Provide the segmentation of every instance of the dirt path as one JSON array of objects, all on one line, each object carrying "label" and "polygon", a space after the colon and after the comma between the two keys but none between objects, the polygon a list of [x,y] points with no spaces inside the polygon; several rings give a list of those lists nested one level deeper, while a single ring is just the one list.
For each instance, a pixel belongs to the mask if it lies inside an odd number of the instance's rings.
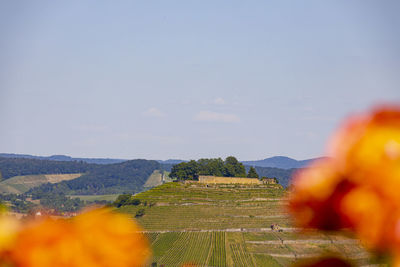
[{"label": "dirt path", "polygon": [[[254,253],[252,254],[267,255],[274,257],[289,258],[299,259],[302,258],[317,258],[321,256],[321,254],[287,254],[261,253]],[[367,253],[357,253],[359,254],[348,255],[350,256],[345,256],[344,258],[355,260],[370,258],[370,255]]]},{"label": "dirt path", "polygon": [[[273,257],[290,258],[297,258],[295,259],[302,258],[317,258],[321,256],[320,254],[277,254],[259,253],[252,253],[255,254],[265,254],[269,255]],[[354,254],[344,258],[346,258],[354,260],[361,259],[365,259],[370,257],[371,256],[366,253],[362,253],[358,254]]]},{"label": "dirt path", "polygon": [[[148,233],[169,233],[190,232],[274,232],[269,228],[229,228],[227,229],[191,229],[171,230],[154,230],[156,231],[150,230],[146,230],[141,232]],[[280,228],[285,232],[291,232],[298,231],[301,229],[299,228]]]},{"label": "dirt path", "polygon": [[285,244],[311,244],[309,243],[318,244],[351,244],[351,245],[355,244],[359,244],[360,242],[361,241],[352,239],[340,240],[335,240],[315,239],[302,239],[298,240],[277,240],[257,241],[246,241],[246,243],[253,244],[272,244],[276,245]]},{"label": "dirt path", "polygon": [[253,199],[237,200],[234,202],[245,202],[262,201],[281,201],[285,202],[288,201],[288,198],[251,198]]},{"label": "dirt path", "polygon": [[[263,219],[268,218],[266,219],[271,218],[290,218],[290,216],[285,214],[281,214],[283,215],[264,215],[256,216],[252,216],[252,218],[265,218]],[[224,215],[228,217],[241,218],[248,218],[251,216],[247,215]]]}]

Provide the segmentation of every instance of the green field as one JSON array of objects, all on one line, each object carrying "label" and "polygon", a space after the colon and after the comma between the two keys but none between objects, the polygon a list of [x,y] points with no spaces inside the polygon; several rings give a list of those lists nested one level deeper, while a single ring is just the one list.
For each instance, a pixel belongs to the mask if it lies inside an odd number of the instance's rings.
[{"label": "green field", "polygon": [[106,201],[111,202],[115,201],[118,196],[118,194],[109,194],[105,195],[68,195],[69,197],[74,198],[79,198],[84,201],[88,202],[101,201],[105,200]]},{"label": "green field", "polygon": [[[348,235],[318,232],[299,233],[292,225],[291,221],[285,210],[285,190],[278,185],[247,186],[225,185],[209,187],[195,183],[167,183],[134,196],[147,204],[138,206],[123,206],[119,211],[134,215],[138,209],[145,208],[145,215],[137,219],[147,233],[152,244],[153,252],[153,257],[150,263],[157,263],[157,266],[180,266],[184,263],[194,263],[200,266],[286,266],[303,259],[314,257],[318,254],[335,253],[347,258],[357,265],[367,265],[373,263],[369,254],[360,246],[359,242]],[[278,224],[283,231],[277,232],[270,229],[270,224]]]},{"label": "green field", "polygon": [[0,193],[5,194],[21,194],[26,192],[32,188],[39,186],[46,183],[56,183],[67,180],[71,180],[79,177],[83,174],[79,173],[74,174],[51,174],[35,175],[15,176],[0,182]]}]

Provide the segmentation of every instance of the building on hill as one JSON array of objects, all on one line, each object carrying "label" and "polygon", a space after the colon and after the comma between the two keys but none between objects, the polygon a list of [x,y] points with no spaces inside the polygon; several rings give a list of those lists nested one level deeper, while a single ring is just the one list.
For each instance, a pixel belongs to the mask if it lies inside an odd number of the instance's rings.
[{"label": "building on hill", "polygon": [[261,180],[262,184],[277,184],[279,183],[277,179],[276,178],[272,178],[262,177]]},{"label": "building on hill", "polygon": [[199,183],[210,184],[263,184],[259,179],[255,178],[234,177],[226,177],[208,176],[199,176]]}]

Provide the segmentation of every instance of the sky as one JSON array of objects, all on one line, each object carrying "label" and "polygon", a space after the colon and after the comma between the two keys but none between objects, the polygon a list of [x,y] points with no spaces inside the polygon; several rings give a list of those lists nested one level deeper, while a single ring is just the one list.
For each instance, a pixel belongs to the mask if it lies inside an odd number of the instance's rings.
[{"label": "sky", "polygon": [[235,156],[241,160],[256,160],[279,155],[302,159],[322,156],[328,138],[348,114],[367,111],[377,104],[400,102],[400,21],[398,1],[341,0],[313,1],[207,1],[86,1],[2,1],[0,7],[0,153],[20,153],[46,156],[56,154],[84,157],[167,159],[173,158],[188,159]]}]

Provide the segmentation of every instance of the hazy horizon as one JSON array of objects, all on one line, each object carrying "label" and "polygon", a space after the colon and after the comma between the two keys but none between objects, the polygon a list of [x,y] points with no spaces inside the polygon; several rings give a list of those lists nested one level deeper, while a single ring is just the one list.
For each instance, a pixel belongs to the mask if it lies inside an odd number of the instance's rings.
[{"label": "hazy horizon", "polygon": [[[129,160],[141,159],[154,160],[159,160],[163,161],[172,160],[183,160],[187,161],[192,160],[198,160],[202,158],[169,158],[165,159],[149,158],[123,158],[101,157],[84,157],[77,155],[79,156],[73,156],[66,154],[61,154],[43,155],[35,154],[15,153],[11,153],[0,151],[0,154],[9,154],[24,155],[42,157],[61,156],[65,156],[73,158],[78,158],[99,159],[108,159]],[[293,159],[299,161],[315,159],[316,158],[308,158],[300,159],[292,157],[289,155],[275,155],[270,157],[266,157],[255,159],[241,159],[234,155],[230,155],[228,156],[233,156],[237,158],[240,161],[255,161],[278,157],[284,157]],[[220,158],[225,159],[224,157],[218,156],[213,157],[216,158]]]},{"label": "hazy horizon", "polygon": [[300,160],[322,156],[326,140],[344,117],[355,112],[362,112],[379,103],[400,103],[400,75],[400,18],[397,13],[400,3],[396,1],[360,1],[308,1],[304,3],[289,1],[263,2],[218,1],[184,2],[87,1],[67,2],[35,1],[5,2],[0,4],[0,31],[2,38],[0,45],[0,152],[46,156],[55,155],[90,158],[153,159],[191,159],[234,156],[241,160],[256,160],[274,156],[286,156]]}]

